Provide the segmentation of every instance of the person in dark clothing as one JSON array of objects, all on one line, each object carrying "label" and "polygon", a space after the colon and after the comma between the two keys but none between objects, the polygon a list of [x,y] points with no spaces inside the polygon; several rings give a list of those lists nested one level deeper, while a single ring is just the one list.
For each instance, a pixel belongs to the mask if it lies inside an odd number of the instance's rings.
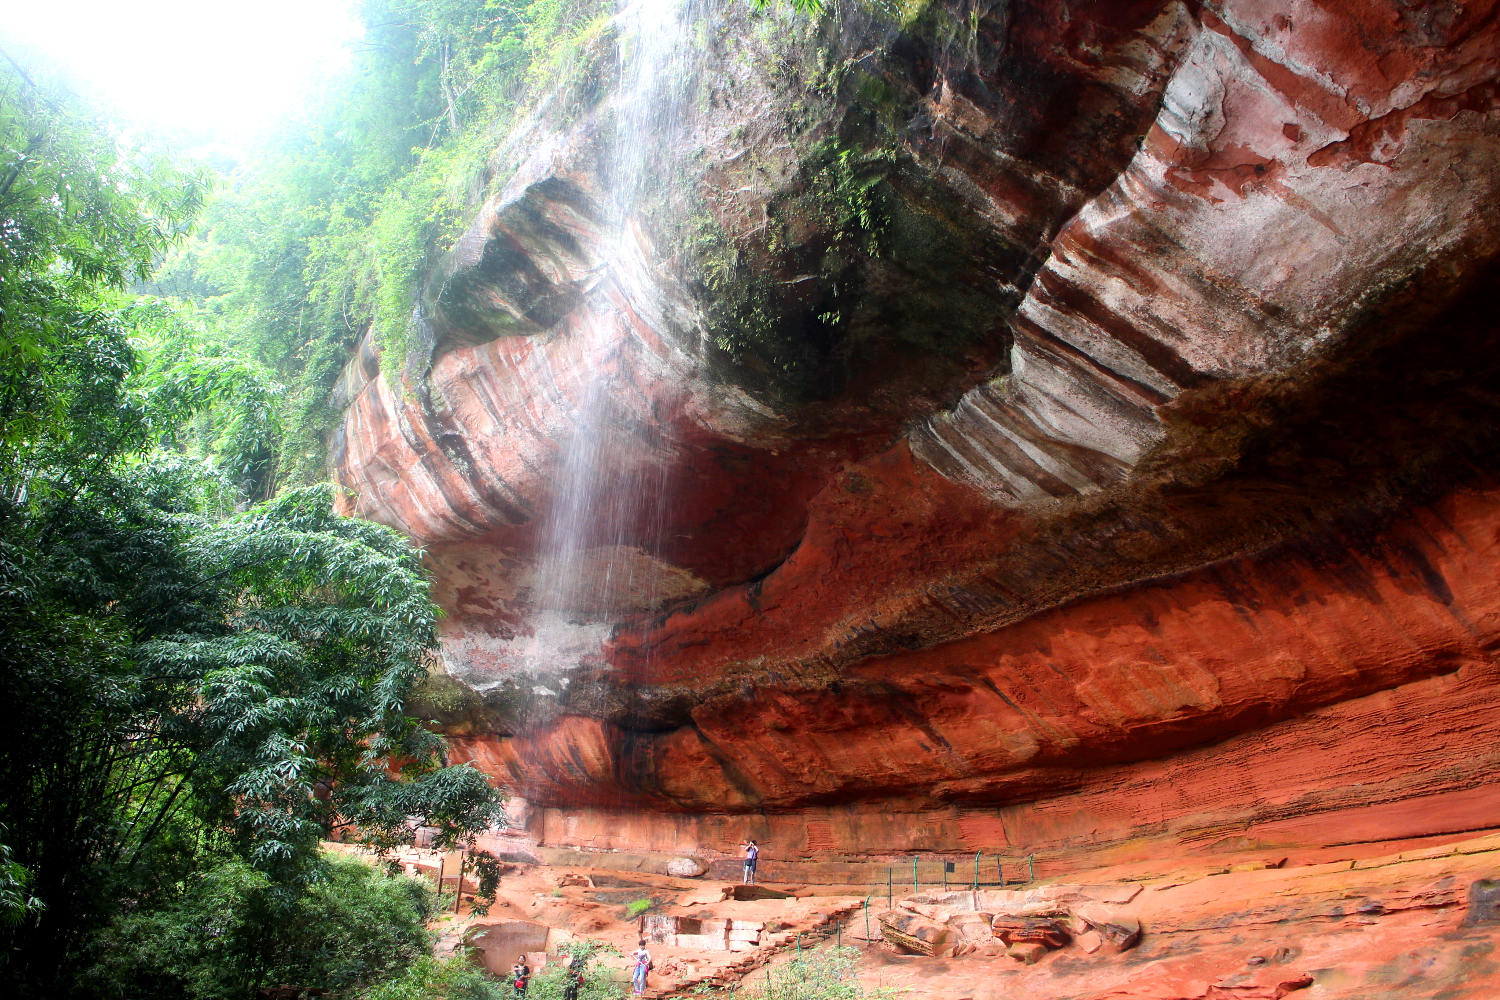
[{"label": "person in dark clothing", "polygon": [[526,996],[529,985],[530,969],[525,963],[525,958],[521,955],[513,968],[512,973],[514,992],[514,997],[519,998]]},{"label": "person in dark clothing", "polygon": [[570,962],[565,977],[564,1000],[579,1000],[580,991],[584,981],[584,961],[582,957],[576,955]]},{"label": "person in dark clothing", "polygon": [[759,850],[755,840],[751,839],[745,844],[744,869],[743,884],[754,884],[756,880],[756,871]]}]

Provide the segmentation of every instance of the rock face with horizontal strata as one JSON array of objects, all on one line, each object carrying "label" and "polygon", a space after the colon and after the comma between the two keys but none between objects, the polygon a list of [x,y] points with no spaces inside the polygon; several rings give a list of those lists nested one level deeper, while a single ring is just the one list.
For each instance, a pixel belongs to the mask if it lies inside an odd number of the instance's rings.
[{"label": "rock face with horizontal strata", "polygon": [[[340,381],[347,414],[331,455],[352,512],[399,526],[427,547],[444,609],[444,670],[420,696],[466,754],[531,802],[548,841],[723,850],[792,816],[765,856],[917,849],[1068,849],[1192,831],[1332,843],[1350,823],[1389,839],[1482,827],[1500,802],[1492,734],[1499,641],[1496,322],[1491,301],[1500,246],[1500,25],[1494,3],[1022,2],[975,6],[941,0],[908,17],[850,4],[818,20],[709,4],[693,11],[699,45],[682,67],[683,111],[657,127],[666,184],[638,205],[631,266],[603,265],[602,151],[619,140],[617,95],[598,82],[615,49],[606,32],[576,75],[495,160],[508,176],[429,284],[400,387],[379,376],[368,345]],[[613,438],[596,475],[624,492],[649,467],[669,501],[617,529],[605,558],[651,586],[619,589],[583,620],[551,625],[537,618],[537,551],[584,398],[603,379]],[[547,826],[565,808],[576,832]]]}]

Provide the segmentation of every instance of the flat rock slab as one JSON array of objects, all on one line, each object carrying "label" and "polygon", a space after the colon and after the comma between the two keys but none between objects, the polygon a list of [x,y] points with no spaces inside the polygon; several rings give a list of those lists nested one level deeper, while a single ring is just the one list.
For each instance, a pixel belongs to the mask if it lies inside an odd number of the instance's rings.
[{"label": "flat rock slab", "polygon": [[506,975],[519,955],[546,951],[550,927],[542,923],[519,920],[487,921],[473,923],[464,935],[463,943],[476,950],[483,966],[493,975]]},{"label": "flat rock slab", "polygon": [[805,887],[799,886],[789,887],[784,891],[757,884],[743,885],[724,886],[723,893],[723,900],[747,901],[773,899],[801,898],[812,894]]},{"label": "flat rock slab", "polygon": [[641,882],[609,875],[597,874],[590,876],[594,887],[607,889],[624,888],[638,888],[645,889],[651,887]]},{"label": "flat rock slab", "polygon": [[613,905],[627,904],[642,899],[650,899],[656,902],[660,899],[659,894],[654,896],[650,890],[644,889],[597,892],[588,893],[587,898],[593,901]]}]

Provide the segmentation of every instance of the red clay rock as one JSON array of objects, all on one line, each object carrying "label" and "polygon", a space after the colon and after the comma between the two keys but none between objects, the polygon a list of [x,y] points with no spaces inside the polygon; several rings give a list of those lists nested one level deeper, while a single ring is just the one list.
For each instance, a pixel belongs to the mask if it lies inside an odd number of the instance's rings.
[{"label": "red clay rock", "polygon": [[[840,683],[839,693],[801,686],[753,688],[754,712],[739,697],[695,710],[693,728],[628,741],[599,721],[570,715],[533,734],[499,742],[479,760],[543,800],[580,806],[619,772],[614,756],[627,745],[653,779],[652,791],[679,809],[772,805],[784,808],[836,794],[917,794],[943,802],[1052,795],[1090,785],[1090,768],[1104,767],[1096,796],[1122,800],[1099,814],[1120,839],[1174,815],[1211,814],[1215,801],[1233,821],[1286,824],[1301,816],[1466,787],[1482,797],[1489,780],[1486,706],[1499,697],[1484,649],[1500,637],[1500,593],[1486,567],[1499,557],[1500,492],[1451,496],[1362,546],[1283,550],[1072,605],[986,636],[862,664]],[[1120,760],[1158,757],[1200,741],[1205,728],[1221,734],[1259,727],[1268,735],[1135,770],[1160,775],[1159,793],[1140,785],[1122,797]],[[1044,825],[1081,807],[1038,805],[1001,839],[999,826],[952,843],[975,850],[1002,843],[1041,846],[1053,838]],[[1441,833],[1441,812],[1407,810],[1392,829]],[[1452,762],[1457,785],[1400,749],[1415,745]],[[1432,716],[1454,711],[1470,721],[1435,740],[1422,734]],[[1273,805],[1258,795],[1295,789],[1308,793],[1293,806]],[[1342,701],[1349,705],[1302,724],[1289,717]],[[1224,786],[1221,767],[1234,767],[1243,785]],[[1393,782],[1379,799],[1367,797],[1373,782]]]},{"label": "red clay rock", "polygon": [[1141,933],[1141,922],[1133,916],[1101,904],[1091,903],[1075,907],[1072,912],[1075,918],[1082,921],[1108,941],[1118,951],[1128,950],[1138,943]]},{"label": "red clay rock", "polygon": [[878,918],[882,934],[887,942],[898,948],[909,952],[931,956],[944,949],[948,942],[948,929],[941,923],[917,913],[901,910],[890,910],[880,914]]},{"label": "red clay rock", "polygon": [[1040,942],[1024,941],[1008,945],[1007,955],[1025,965],[1033,965],[1046,955],[1048,948],[1046,944]]},{"label": "red clay rock", "polygon": [[1048,948],[1059,948],[1068,942],[1068,936],[1060,921],[1043,918],[1039,919],[1013,918],[997,915],[991,922],[992,934],[1008,945],[1029,942],[1039,943]]},{"label": "red clay rock", "polygon": [[[1010,502],[1071,497],[1119,482],[1150,449],[1206,415],[1181,399],[1212,381],[1283,373],[1322,352],[1321,342],[1353,335],[1355,302],[1430,247],[1474,261],[1492,252],[1482,177],[1438,168],[1433,159],[1488,156],[1493,144],[1485,128],[1495,67],[1492,26],[1478,13],[1415,25],[1395,7],[1350,1],[1291,27],[1249,2],[1216,6],[1195,18],[1175,4],[1024,5],[1003,28],[1015,52],[978,67],[928,66],[934,95],[913,95],[932,123],[931,139],[909,139],[916,164],[952,163],[937,183],[984,192],[991,223],[1024,246],[1043,238],[1047,255],[1011,323],[1010,378],[977,386],[950,416],[925,424],[883,458],[941,471]],[[355,399],[337,465],[359,492],[358,509],[404,525],[423,541],[473,543],[437,557],[441,566],[525,560],[530,530],[579,400],[591,352],[606,358],[622,423],[652,428],[643,451],[673,463],[674,535],[692,547],[671,555],[682,598],[776,570],[764,584],[729,596],[693,613],[697,627],[645,638],[648,659],[739,665],[762,656],[804,662],[891,639],[913,615],[928,617],[931,587],[1013,547],[1014,517],[932,519],[924,506],[965,506],[961,491],[896,483],[882,510],[806,504],[816,490],[853,484],[840,465],[877,447],[880,437],[757,448],[724,436],[724,402],[706,399],[693,364],[635,319],[611,330],[588,310],[558,320],[564,335],[540,342],[512,336],[442,353],[431,374],[443,406],[422,408],[396,400],[378,379],[350,379],[346,394]],[[526,606],[509,580],[472,581],[462,569],[465,611],[449,625],[454,658],[499,671],[520,654],[496,633],[526,631]],[[1013,65],[1044,67],[1058,93],[1094,95],[1075,106],[1116,109],[1057,122],[1028,111],[1027,74]],[[849,547],[836,560],[841,587],[817,588],[831,567],[818,553],[822,534]],[[498,204],[476,225],[473,240],[495,231],[519,240]],[[717,211],[721,219],[762,217],[737,194]],[[759,594],[793,600],[800,616],[788,626]],[[523,196],[563,213],[552,186]],[[592,256],[567,273],[566,285],[592,272]],[[941,552],[957,533],[986,539]],[[1118,153],[1136,137],[1146,140],[1126,161]],[[1154,127],[1144,128],[1158,98],[1164,102]],[[981,100],[971,73],[992,88]],[[1367,253],[1343,252],[1360,239]]]}]

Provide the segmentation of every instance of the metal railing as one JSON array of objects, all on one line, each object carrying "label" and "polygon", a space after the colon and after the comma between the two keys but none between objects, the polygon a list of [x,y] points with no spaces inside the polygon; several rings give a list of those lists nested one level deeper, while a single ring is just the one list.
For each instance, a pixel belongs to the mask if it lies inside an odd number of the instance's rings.
[{"label": "metal railing", "polygon": [[[981,851],[974,854],[972,876],[959,881],[951,877],[958,874],[956,861],[945,859],[926,863],[942,867],[926,880],[927,887],[936,888],[940,883],[944,892],[959,889],[1002,888],[1010,885],[1021,885],[1035,882],[1035,854],[1007,860],[1004,855],[989,855],[993,862],[985,862],[986,855]],[[910,880],[895,881],[896,866],[888,866],[886,890],[888,908],[893,906],[895,889],[900,886],[905,894],[908,885],[913,895],[922,892],[923,883],[920,856],[912,855]],[[1010,865],[1015,877],[1007,879],[1007,865]],[[987,880],[991,863],[994,881]],[[878,891],[871,896],[879,895]]]}]

